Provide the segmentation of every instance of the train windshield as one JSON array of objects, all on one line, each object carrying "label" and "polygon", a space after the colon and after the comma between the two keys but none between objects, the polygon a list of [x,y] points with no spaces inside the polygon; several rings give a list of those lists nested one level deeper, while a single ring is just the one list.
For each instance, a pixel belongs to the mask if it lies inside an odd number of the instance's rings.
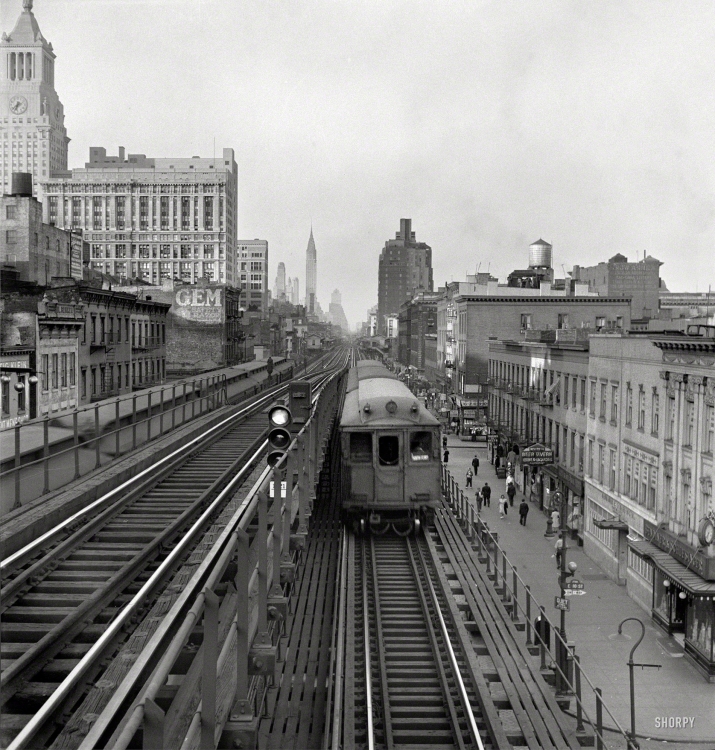
[{"label": "train windshield", "polygon": [[353,463],[372,462],[372,434],[368,433],[351,433],[350,438],[350,458]]},{"label": "train windshield", "polygon": [[421,462],[429,461],[432,453],[432,438],[431,433],[424,431],[411,433],[410,438],[410,456],[412,461]]},{"label": "train windshield", "polygon": [[393,466],[399,464],[399,437],[396,435],[385,435],[379,437],[378,447],[379,453],[379,459],[380,465],[387,466]]}]

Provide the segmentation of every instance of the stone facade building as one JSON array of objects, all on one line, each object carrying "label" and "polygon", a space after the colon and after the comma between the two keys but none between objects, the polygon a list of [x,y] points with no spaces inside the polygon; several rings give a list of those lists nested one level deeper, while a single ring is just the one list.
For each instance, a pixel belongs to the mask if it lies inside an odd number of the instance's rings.
[{"label": "stone facade building", "polygon": [[42,34],[32,10],[33,0],[23,0],[23,10],[10,34],[3,33],[0,43],[0,187],[0,194],[10,194],[13,173],[23,172],[32,174],[35,187],[55,173],[67,170],[68,138],[64,122],[64,110],[55,88],[55,55],[52,45]]},{"label": "stone facade building", "polygon": [[[256,240],[237,240],[237,276],[235,285],[241,289],[241,306],[244,310],[260,313],[262,318],[268,314],[268,244],[266,240],[254,239]],[[283,295],[285,299],[285,288]]]},{"label": "stone facade building", "polygon": [[85,167],[56,175],[41,184],[44,221],[66,230],[81,231],[90,248],[90,262],[94,269],[124,280],[137,279],[158,285],[164,279],[176,279],[190,284],[202,278],[215,283],[236,284],[237,198],[237,167],[232,149],[225,149],[219,158],[148,158],[142,154],[129,154],[126,159],[122,147],[117,157],[107,156],[105,148],[92,147]]}]

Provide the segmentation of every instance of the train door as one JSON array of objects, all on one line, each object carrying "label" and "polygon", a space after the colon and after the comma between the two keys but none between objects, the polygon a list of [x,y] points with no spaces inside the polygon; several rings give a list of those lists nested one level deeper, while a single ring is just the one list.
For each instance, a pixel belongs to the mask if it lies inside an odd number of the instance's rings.
[{"label": "train door", "polygon": [[350,484],[349,493],[350,499],[359,502],[371,502],[374,498],[373,436],[370,432],[354,432],[349,434],[349,448]]},{"label": "train door", "polygon": [[375,499],[379,503],[402,503],[404,496],[403,482],[404,478],[404,468],[402,442],[402,436],[399,432],[379,433],[377,435],[377,465],[375,473],[376,485]]}]

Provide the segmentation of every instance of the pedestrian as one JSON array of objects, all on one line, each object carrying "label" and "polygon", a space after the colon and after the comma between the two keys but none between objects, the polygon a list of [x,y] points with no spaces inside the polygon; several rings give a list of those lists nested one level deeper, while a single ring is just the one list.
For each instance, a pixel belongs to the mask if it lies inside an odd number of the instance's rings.
[{"label": "pedestrian", "polygon": [[509,502],[509,505],[513,507],[515,494],[516,494],[516,489],[515,484],[516,483],[512,482],[507,484],[507,489],[506,489]]},{"label": "pedestrian", "polygon": [[560,514],[558,510],[554,509],[551,514],[552,525],[552,529],[555,530],[559,529],[560,525]]},{"label": "pedestrian", "polygon": [[442,439],[442,444],[444,449],[448,448],[447,447],[448,440],[446,435],[444,435]]},{"label": "pedestrian", "polygon": [[482,494],[485,506],[490,508],[491,489],[487,481],[482,488]]},{"label": "pedestrian", "polygon": [[443,456],[443,460],[444,464],[447,464],[449,459],[449,450],[445,448]]},{"label": "pedestrian", "polygon": [[527,499],[523,499],[519,507],[520,523],[522,526],[526,526],[526,520],[529,510],[529,506],[526,500]]},{"label": "pedestrian", "polygon": [[555,548],[555,553],[556,563],[557,569],[561,567],[561,559],[563,548],[563,539],[562,534],[560,531],[558,537],[554,546]]},{"label": "pedestrian", "polygon": [[466,487],[470,488],[472,487],[472,483],[473,473],[471,468],[468,468],[466,475]]},{"label": "pedestrian", "polygon": [[502,494],[499,500],[499,504],[500,518],[504,518],[507,513],[508,506],[508,502],[504,494]]},{"label": "pedestrian", "polygon": [[507,474],[505,482],[505,491],[508,490],[509,486],[515,482],[513,475],[509,474]]},{"label": "pedestrian", "polygon": [[474,476],[477,476],[478,472],[479,465],[480,461],[476,453],[473,458],[471,463],[473,468]]},{"label": "pedestrian", "polygon": [[475,496],[478,512],[480,512],[482,507],[483,499],[482,495],[479,489],[477,489]]}]

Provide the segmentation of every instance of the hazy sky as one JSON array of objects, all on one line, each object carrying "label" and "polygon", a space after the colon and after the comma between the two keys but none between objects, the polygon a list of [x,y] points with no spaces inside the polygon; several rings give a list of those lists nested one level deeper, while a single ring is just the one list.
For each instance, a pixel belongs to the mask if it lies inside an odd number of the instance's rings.
[{"label": "hazy sky", "polygon": [[[269,240],[271,288],[279,260],[305,285],[305,253],[312,221],[318,256],[318,297],[326,309],[335,286],[341,290],[347,318],[354,324],[377,299],[378,256],[385,241],[398,230],[400,217],[411,217],[418,239],[432,245],[435,286],[481,268],[501,277],[528,262],[528,245],[540,236],[554,245],[554,267],[594,264],[620,252],[633,261],[645,250],[665,262],[661,274],[671,290],[704,291],[715,282],[715,5],[711,0],[553,0],[474,2],[361,0],[35,0],[34,13],[57,55],[56,86],[65,108],[70,143],[70,167],[84,166],[90,144],[158,156],[207,156],[233,146],[239,167],[239,236]],[[1,0],[1,28],[10,32],[21,9],[21,0]]]}]

